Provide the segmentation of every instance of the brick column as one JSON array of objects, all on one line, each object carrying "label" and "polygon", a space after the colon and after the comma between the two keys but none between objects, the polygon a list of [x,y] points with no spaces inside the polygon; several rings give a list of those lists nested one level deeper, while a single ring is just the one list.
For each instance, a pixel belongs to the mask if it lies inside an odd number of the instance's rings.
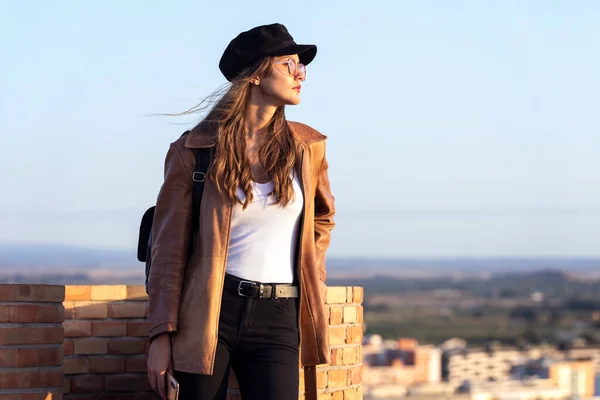
[{"label": "brick column", "polygon": [[4,400],[53,400],[62,399],[63,374],[62,369],[63,354],[62,350],[64,310],[62,303],[64,299],[64,286],[36,285],[1,284],[0,289],[0,398]]},{"label": "brick column", "polygon": [[319,391],[319,400],[363,400],[362,385],[363,368],[362,359],[363,317],[363,287],[328,287],[327,304],[329,311],[329,336],[331,351],[331,365],[322,365],[317,368],[317,379]]}]

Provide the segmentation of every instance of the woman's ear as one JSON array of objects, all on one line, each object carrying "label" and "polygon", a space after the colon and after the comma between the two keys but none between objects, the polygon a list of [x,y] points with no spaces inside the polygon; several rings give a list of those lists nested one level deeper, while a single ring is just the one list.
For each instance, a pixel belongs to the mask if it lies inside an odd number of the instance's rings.
[{"label": "woman's ear", "polygon": [[258,86],[260,83],[260,79],[258,76],[256,77],[252,80],[252,84],[256,86]]}]

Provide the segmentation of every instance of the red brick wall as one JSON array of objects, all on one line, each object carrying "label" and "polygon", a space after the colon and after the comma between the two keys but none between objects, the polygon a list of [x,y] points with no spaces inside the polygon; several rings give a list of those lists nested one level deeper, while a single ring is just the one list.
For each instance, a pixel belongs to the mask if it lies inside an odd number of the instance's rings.
[{"label": "red brick wall", "polygon": [[[75,400],[108,399],[131,400],[158,399],[148,384],[146,367],[148,346],[147,297],[143,286],[109,285],[59,286],[37,285],[0,285],[0,400],[52,400],[56,399]],[[360,287],[330,287],[328,291],[329,333],[331,348],[331,365],[319,366],[317,372],[319,399],[336,400],[362,399],[362,373],[363,293]],[[231,378],[228,400],[240,399],[236,381]],[[300,391],[304,392],[303,371],[300,370]]]},{"label": "red brick wall", "polygon": [[[145,319],[147,311],[147,296],[143,286],[67,286],[65,298],[65,341],[64,346],[65,400],[88,399],[94,394],[119,394],[119,400],[155,398],[147,381],[146,366],[148,345],[147,340],[148,325]],[[337,400],[362,399],[362,346],[363,315],[362,302],[363,298],[362,287],[330,287],[327,301],[330,317],[329,333],[332,350],[332,365],[317,367],[320,399]],[[235,378],[230,379],[229,400],[240,399]],[[303,393],[303,374],[300,370],[300,388]]]},{"label": "red brick wall", "polygon": [[109,398],[111,394],[123,400],[157,399],[148,382],[146,367],[148,344],[147,297],[143,286],[108,285],[87,286],[66,286],[64,306],[65,310],[64,333],[64,391],[66,400],[100,398]]},{"label": "red brick wall", "polygon": [[63,331],[62,324],[64,317],[63,301],[64,297],[64,287],[51,285],[0,285],[0,398],[4,400],[51,400],[62,399],[61,389],[63,382],[62,364],[63,358],[61,345],[63,341]]}]

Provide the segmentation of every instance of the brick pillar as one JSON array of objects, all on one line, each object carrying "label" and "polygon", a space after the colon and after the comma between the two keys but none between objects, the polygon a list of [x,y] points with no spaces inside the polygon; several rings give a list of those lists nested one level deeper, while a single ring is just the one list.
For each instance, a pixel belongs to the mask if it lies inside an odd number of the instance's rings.
[{"label": "brick pillar", "polygon": [[0,288],[0,398],[4,400],[53,400],[62,399],[63,374],[62,369],[63,356],[62,345],[64,333],[62,324],[64,320],[64,287],[52,285],[2,284]]}]

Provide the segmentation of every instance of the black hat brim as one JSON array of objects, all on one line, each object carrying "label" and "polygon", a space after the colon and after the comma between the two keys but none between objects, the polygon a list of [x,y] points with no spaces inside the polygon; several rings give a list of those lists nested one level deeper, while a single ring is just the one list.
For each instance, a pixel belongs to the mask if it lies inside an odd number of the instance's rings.
[{"label": "black hat brim", "polygon": [[317,49],[316,45],[310,45],[294,44],[277,50],[273,55],[276,56],[298,54],[300,63],[307,65],[312,62],[315,57],[317,53]]}]

